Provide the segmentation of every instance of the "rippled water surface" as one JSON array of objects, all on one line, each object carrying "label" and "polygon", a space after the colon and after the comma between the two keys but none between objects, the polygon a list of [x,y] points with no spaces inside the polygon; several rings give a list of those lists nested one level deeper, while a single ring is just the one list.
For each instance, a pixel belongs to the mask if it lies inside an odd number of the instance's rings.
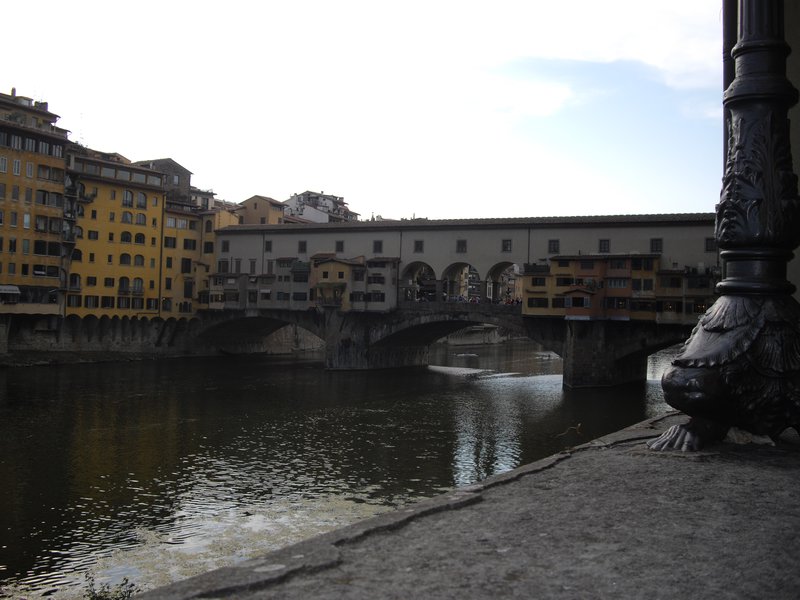
[{"label": "rippled water surface", "polygon": [[0,597],[81,597],[86,572],[113,583],[127,576],[141,588],[148,588],[265,552],[388,509],[502,472],[668,410],[657,381],[670,353],[651,357],[647,383],[622,389],[564,392],[561,387],[561,360],[523,341],[493,346],[437,347],[430,368],[379,372],[325,372],[314,358],[242,357],[26,368],[0,371]]}]

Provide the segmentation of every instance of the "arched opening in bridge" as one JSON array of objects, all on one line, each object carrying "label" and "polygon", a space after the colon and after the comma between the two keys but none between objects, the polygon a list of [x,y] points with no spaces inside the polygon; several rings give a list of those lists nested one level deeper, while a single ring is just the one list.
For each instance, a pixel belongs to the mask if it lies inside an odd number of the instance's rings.
[{"label": "arched opening in bridge", "polygon": [[510,262],[501,262],[492,267],[487,274],[486,279],[486,297],[494,303],[503,304],[515,304],[520,303],[523,293],[523,283],[522,270],[521,266]]},{"label": "arched opening in bridge", "polygon": [[413,262],[406,266],[401,275],[400,282],[399,296],[402,301],[417,301],[430,302],[441,300],[441,294],[434,270],[427,263],[421,262]]},{"label": "arched opening in bridge", "polygon": [[442,291],[443,297],[449,302],[479,302],[486,299],[485,289],[482,284],[479,272],[471,264],[462,262],[452,264],[445,269],[442,274]]}]

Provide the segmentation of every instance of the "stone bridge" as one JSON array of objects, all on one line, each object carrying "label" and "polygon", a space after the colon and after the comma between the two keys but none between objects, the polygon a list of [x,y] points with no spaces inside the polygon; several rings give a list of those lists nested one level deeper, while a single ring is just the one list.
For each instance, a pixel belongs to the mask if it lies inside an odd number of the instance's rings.
[{"label": "stone bridge", "polygon": [[208,312],[201,315],[203,325],[199,337],[204,344],[211,344],[223,352],[242,353],[261,347],[265,337],[287,325],[297,325],[322,339],[325,343],[326,369],[375,369],[428,365],[428,347],[437,340],[466,327],[479,324],[493,324],[515,335],[529,338],[562,357],[564,364],[564,387],[608,386],[643,380],[646,376],[646,362],[649,354],[685,340],[691,332],[691,326],[638,321],[588,321],[566,320],[561,317],[538,317],[522,316],[519,305],[476,304],[449,302],[405,302],[396,310],[388,312],[341,312],[335,309],[311,309],[303,311],[283,309],[251,309]]}]

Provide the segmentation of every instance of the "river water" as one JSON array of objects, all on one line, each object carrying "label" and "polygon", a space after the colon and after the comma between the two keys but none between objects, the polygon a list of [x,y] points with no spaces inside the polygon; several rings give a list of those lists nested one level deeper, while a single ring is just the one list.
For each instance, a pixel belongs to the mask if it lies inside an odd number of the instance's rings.
[{"label": "river water", "polygon": [[304,538],[508,470],[669,410],[663,401],[658,379],[673,353],[669,351],[650,357],[647,383],[613,390],[562,391],[560,359],[526,341],[491,346],[435,347],[429,368],[372,372],[326,372],[315,355],[297,359],[257,356],[0,369],[0,598],[81,598],[87,572],[102,582],[116,583],[126,576],[143,590],[275,549]]}]

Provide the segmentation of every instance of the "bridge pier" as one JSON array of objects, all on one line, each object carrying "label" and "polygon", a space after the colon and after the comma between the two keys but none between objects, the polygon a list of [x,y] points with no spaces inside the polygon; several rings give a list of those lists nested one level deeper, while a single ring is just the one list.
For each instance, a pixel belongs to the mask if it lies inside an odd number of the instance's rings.
[{"label": "bridge pier", "polygon": [[607,387],[640,381],[647,379],[647,351],[622,354],[617,350],[632,336],[631,325],[625,322],[605,321],[566,321],[566,339],[564,345],[564,366],[563,385],[567,388],[598,387]]}]

